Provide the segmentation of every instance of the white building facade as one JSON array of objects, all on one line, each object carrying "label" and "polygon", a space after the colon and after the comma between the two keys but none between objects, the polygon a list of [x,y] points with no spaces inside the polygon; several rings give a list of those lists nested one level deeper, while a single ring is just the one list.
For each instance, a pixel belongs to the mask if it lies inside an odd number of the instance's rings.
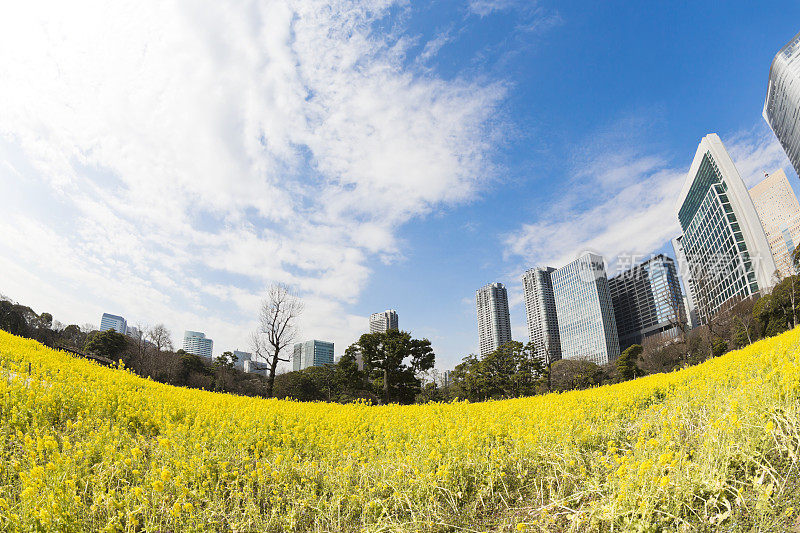
[{"label": "white building facade", "polygon": [[719,137],[715,134],[708,134],[701,140],[676,205],[676,214],[683,233],[679,239],[680,253],[676,252],[679,261],[684,261],[679,271],[691,273],[692,302],[700,323],[704,324],[727,304],[758,293],[770,287],[776,267],[767,239],[754,205],[744,183]]},{"label": "white building facade", "polygon": [[787,277],[794,274],[795,270],[791,256],[795,248],[800,241],[800,205],[783,170],[779,169],[751,188],[749,192],[765,232],[780,277]]},{"label": "white building facade", "polygon": [[779,51],[773,60],[770,68],[767,93],[763,110],[763,116],[775,134],[796,171],[800,174],[800,33],[798,33]]},{"label": "white building facade", "polygon": [[213,357],[213,340],[206,337],[204,333],[195,331],[190,331],[186,330],[184,336],[182,348],[185,352],[210,359]]},{"label": "white building facade", "polygon": [[479,349],[481,357],[488,354],[512,340],[510,322],[510,318],[507,293],[506,289],[502,283],[491,283],[476,291],[476,302],[479,338]]},{"label": "white building facade", "polygon": [[377,313],[370,314],[369,325],[369,333],[383,333],[391,329],[395,330],[399,330],[399,321],[397,312],[392,309]]},{"label": "white building facade", "polygon": [[600,365],[616,360],[620,354],[617,328],[603,258],[599,255],[587,252],[572,262],[552,272],[551,276],[557,314],[562,357],[566,359],[586,359]]},{"label": "white building facade", "polygon": [[561,358],[561,349],[557,314],[551,276],[555,269],[551,267],[538,267],[527,270],[523,275],[522,279],[529,339],[536,351],[537,356],[548,364]]}]

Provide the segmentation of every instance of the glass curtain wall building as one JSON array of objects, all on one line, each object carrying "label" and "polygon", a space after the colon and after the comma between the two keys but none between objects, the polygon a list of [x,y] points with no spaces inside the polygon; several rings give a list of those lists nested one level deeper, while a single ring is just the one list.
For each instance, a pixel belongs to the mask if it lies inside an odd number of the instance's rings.
[{"label": "glass curtain wall building", "polygon": [[502,283],[491,283],[476,291],[476,303],[479,334],[479,350],[481,356],[491,353],[504,344],[512,341],[507,293]]},{"label": "glass curtain wall building", "polygon": [[658,338],[667,339],[676,337],[687,322],[679,280],[673,260],[660,254],[610,279],[609,286],[619,338],[620,350],[623,351],[631,345],[640,344],[647,338]]},{"label": "glass curtain wall building", "polygon": [[522,278],[529,338],[535,349],[538,356],[548,364],[561,358],[561,350],[557,314],[551,276],[555,269],[551,267],[532,268],[525,272]]},{"label": "glass curtain wall building", "polygon": [[769,287],[776,268],[768,242],[751,198],[727,151],[716,134],[709,134],[701,140],[676,207],[676,214],[683,233],[679,240],[685,265],[680,265],[681,272],[691,272],[694,305],[700,323],[705,323],[726,305],[755,294]]},{"label": "glass curtain wall building", "polygon": [[775,134],[796,171],[800,174],[800,33],[798,33],[779,51],[773,60],[770,68],[767,93],[763,110],[763,116]]},{"label": "glass curtain wall building", "polygon": [[314,366],[319,366],[332,365],[334,362],[334,343],[325,341],[315,340],[311,340],[295,344],[293,354],[293,371],[299,371]]},{"label": "glass curtain wall building", "polygon": [[601,366],[616,359],[620,353],[617,329],[603,258],[597,254],[586,253],[574,261],[552,272],[551,276],[557,313],[562,357],[566,359],[587,359]]}]

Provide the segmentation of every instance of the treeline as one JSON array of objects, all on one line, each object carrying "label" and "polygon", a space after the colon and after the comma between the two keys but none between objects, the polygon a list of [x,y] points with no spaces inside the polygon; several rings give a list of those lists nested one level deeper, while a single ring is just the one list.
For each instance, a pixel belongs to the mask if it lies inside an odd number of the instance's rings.
[{"label": "treeline", "polygon": [[74,324],[65,326],[54,320],[50,313],[37,314],[29,307],[17,303],[0,296],[0,328],[10,333],[35,340],[49,347],[104,357],[116,362],[121,361],[126,368],[138,375],[168,384],[252,396],[265,396],[265,377],[255,374],[247,374],[234,368],[234,358],[232,352],[226,352],[212,361],[178,350],[174,352],[169,331],[163,324],[147,327],[139,327],[137,336],[127,336],[112,330],[101,332],[89,324],[81,326]]},{"label": "treeline", "polygon": [[252,396],[288,398],[304,401],[399,403],[403,404],[458,400],[480,401],[527,396],[554,391],[567,391],[620,382],[644,375],[670,371],[703,362],[766,337],[774,336],[796,327],[800,313],[800,275],[781,280],[768,294],[732,303],[715,316],[706,318],[707,324],[690,330],[677,323],[675,337],[649,339],[624,351],[616,361],[602,366],[586,360],[559,360],[548,365],[532,346],[512,342],[485,356],[468,355],[450,374],[433,370],[435,356],[427,339],[413,339],[409,333],[397,331],[363,335],[336,364],[276,375],[271,395],[267,377],[257,374],[248,374],[235,369],[233,354],[228,352],[211,361],[172,348],[169,331],[162,325],[140,329],[138,336],[130,337],[113,332],[99,332],[88,326],[58,324],[49,313],[36,314],[33,309],[0,297],[0,328],[14,334],[32,338],[48,346],[104,356],[116,361],[121,360],[127,368],[137,374],[163,383]]},{"label": "treeline", "polygon": [[568,391],[624,381],[645,375],[670,371],[701,363],[709,359],[746,346],[761,339],[777,335],[797,326],[800,313],[800,276],[791,276],[780,281],[771,292],[760,297],[756,296],[731,303],[714,316],[707,319],[708,324],[689,330],[683,325],[675,323],[675,337],[649,338],[641,345],[634,345],[625,350],[617,360],[604,365],[599,365],[587,360],[561,359],[547,366],[531,345],[525,346],[518,342],[512,342],[483,357],[468,355],[445,379],[438,374],[427,384],[419,400],[445,401],[455,399],[464,399],[472,401],[518,397],[555,391]]},{"label": "treeline", "polygon": [[366,334],[350,347],[336,364],[276,375],[271,395],[268,375],[245,373],[235,368],[236,359],[233,353],[226,352],[211,361],[181,350],[173,351],[170,331],[162,324],[150,327],[137,327],[137,335],[129,336],[110,330],[101,332],[92,326],[64,325],[54,321],[50,313],[37,314],[30,308],[0,296],[0,328],[13,334],[36,340],[49,347],[67,349],[75,352],[100,356],[122,364],[135,374],[167,384],[250,396],[287,398],[305,401],[353,402],[357,400],[375,403],[414,403],[423,388],[423,381],[418,375],[433,368],[435,357],[428,339],[415,339],[407,332],[392,330],[385,333]]}]

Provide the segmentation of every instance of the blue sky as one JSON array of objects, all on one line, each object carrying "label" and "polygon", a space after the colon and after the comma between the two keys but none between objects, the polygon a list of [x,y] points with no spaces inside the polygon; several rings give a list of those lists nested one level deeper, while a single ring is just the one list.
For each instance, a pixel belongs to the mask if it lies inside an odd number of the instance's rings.
[{"label": "blue sky", "polygon": [[669,3],[464,1],[417,3],[370,0],[336,3],[277,0],[270,2],[77,3],[33,2],[6,8],[0,28],[0,152],[0,191],[8,208],[0,224],[0,292],[68,323],[98,322],[103,311],[124,315],[131,324],[165,322],[178,342],[184,329],[200,330],[215,339],[215,351],[246,347],[262,291],[272,280],[293,284],[307,302],[300,337],[334,340],[337,356],[364,330],[370,312],[397,308],[402,328],[432,340],[440,368],[451,368],[478,345],[473,291],[495,280],[508,285],[514,338],[527,341],[519,277],[526,268],[541,264],[559,266],[586,249],[604,254],[612,272],[619,254],[673,253],[667,242],[678,230],[671,209],[701,136],[719,133],[749,186],[766,172],[783,166],[797,190],[797,177],[761,116],[769,65],[776,51],[800,29],[800,5],[790,2]]}]

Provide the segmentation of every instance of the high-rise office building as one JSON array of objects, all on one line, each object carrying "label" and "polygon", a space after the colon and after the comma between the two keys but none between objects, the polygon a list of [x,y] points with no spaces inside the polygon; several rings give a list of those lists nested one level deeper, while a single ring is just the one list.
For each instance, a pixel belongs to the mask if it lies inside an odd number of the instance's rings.
[{"label": "high-rise office building", "polygon": [[242,370],[246,373],[259,374],[257,375],[268,376],[268,369],[266,364],[257,362],[252,360],[246,360],[243,362],[243,366]]},{"label": "high-rise office building", "polygon": [[522,277],[527,322],[529,338],[535,349],[538,356],[547,363],[552,362],[561,358],[561,350],[557,316],[551,276],[555,269],[551,267],[540,267],[527,270]]},{"label": "high-rise office building", "polygon": [[552,272],[551,276],[557,313],[562,357],[566,359],[587,359],[597,364],[605,364],[616,359],[620,354],[617,328],[603,258],[599,255],[587,252],[574,261]]},{"label": "high-rise office building", "polygon": [[241,370],[244,370],[244,362],[252,360],[252,353],[237,350],[233,350],[233,354],[236,358],[236,362],[234,364],[235,367]]},{"label": "high-rise office building", "polygon": [[213,339],[207,338],[203,332],[190,331],[186,330],[184,336],[182,348],[185,352],[210,359],[213,357]]},{"label": "high-rise office building", "polygon": [[794,274],[795,269],[791,257],[796,245],[800,242],[800,205],[783,170],[779,169],[751,188],[749,192],[764,230],[779,273],[783,278]]},{"label": "high-rise office building", "polygon": [[399,322],[397,312],[394,310],[388,310],[378,313],[374,313],[370,316],[369,323],[369,329],[370,333],[383,333],[391,329],[395,330],[399,330]]},{"label": "high-rise office building", "polygon": [[127,334],[127,322],[123,317],[107,313],[103,313],[100,324],[100,332],[112,329],[116,332],[124,335]]},{"label": "high-rise office building", "polygon": [[774,58],[770,68],[767,93],[763,110],[763,116],[775,134],[796,171],[800,174],[800,121],[798,117],[800,113],[800,33],[798,33],[780,50]]},{"label": "high-rise office building", "polygon": [[298,371],[313,366],[333,365],[334,361],[334,343],[330,342],[315,340],[310,340],[300,343],[294,344],[293,357],[293,370]]},{"label": "high-rise office building", "polygon": [[507,293],[502,283],[491,283],[476,291],[476,302],[479,336],[479,349],[481,357],[512,341]]},{"label": "high-rise office building", "polygon": [[609,280],[609,286],[621,352],[633,344],[641,344],[645,338],[656,338],[667,339],[676,337],[685,327],[686,317],[683,298],[677,273],[673,260],[660,254],[627,270]]},{"label": "high-rise office building", "polygon": [[699,321],[696,309],[696,297],[694,283],[682,245],[683,236],[681,235],[671,240],[677,261],[679,278],[683,279],[685,292],[684,299],[684,305],[686,313],[688,325],[691,330],[699,325]]},{"label": "high-rise office building", "polygon": [[678,255],[679,261],[685,260],[687,265],[680,265],[680,272],[691,272],[694,306],[700,322],[705,323],[725,306],[740,299],[753,295],[769,287],[776,268],[768,242],[752,200],[731,158],[717,135],[709,134],[701,140],[683,187],[676,207],[677,217],[683,233],[679,241],[683,253]]}]

